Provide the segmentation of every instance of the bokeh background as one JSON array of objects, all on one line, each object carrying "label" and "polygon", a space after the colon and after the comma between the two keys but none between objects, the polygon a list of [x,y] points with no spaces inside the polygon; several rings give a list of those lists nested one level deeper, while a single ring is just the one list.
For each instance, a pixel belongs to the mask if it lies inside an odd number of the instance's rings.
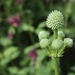
[{"label": "bokeh background", "polygon": [[[41,49],[39,45],[38,34],[41,30],[49,30],[51,32],[51,36],[53,34],[51,30],[46,27],[46,19],[49,13],[54,10],[58,10],[62,12],[64,16],[65,20],[65,24],[63,29],[62,29],[65,33],[66,37],[69,37],[75,40],[75,0],[0,0],[0,75],[54,75],[53,65],[50,57],[47,56],[45,49]],[[59,64],[62,75],[75,75],[75,42],[74,40],[74,44],[72,48],[66,48],[65,51],[64,56],[60,58],[60,62]]]}]

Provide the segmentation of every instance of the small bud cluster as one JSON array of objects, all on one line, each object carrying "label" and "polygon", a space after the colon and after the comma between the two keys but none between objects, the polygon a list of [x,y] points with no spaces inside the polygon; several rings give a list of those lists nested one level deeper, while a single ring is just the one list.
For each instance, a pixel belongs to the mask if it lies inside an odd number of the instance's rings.
[{"label": "small bud cluster", "polygon": [[42,48],[46,48],[49,44],[49,40],[47,38],[49,37],[49,33],[46,31],[41,31],[38,36],[40,41],[40,45]]},{"label": "small bud cluster", "polygon": [[[40,41],[40,44],[41,48],[46,48],[46,49],[48,52],[49,56],[54,57],[58,57],[62,56],[62,55],[64,52],[65,47],[72,47],[73,43],[73,39],[69,38],[65,38],[65,36],[64,32],[60,30],[60,32],[58,29],[62,28],[64,24],[64,19],[62,13],[56,10],[51,13],[49,15],[46,22],[48,28],[50,28],[54,30],[58,30],[55,32],[54,31],[54,35],[58,37],[55,38],[50,40],[49,32],[45,31],[41,31],[38,36]],[[55,35],[55,33],[56,33],[56,34]],[[51,36],[51,38],[52,38],[52,37]]]}]

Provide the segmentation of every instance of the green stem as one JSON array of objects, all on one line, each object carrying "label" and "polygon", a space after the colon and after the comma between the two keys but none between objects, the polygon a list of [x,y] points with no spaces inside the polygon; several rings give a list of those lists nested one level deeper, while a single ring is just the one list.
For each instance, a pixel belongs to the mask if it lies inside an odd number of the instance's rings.
[{"label": "green stem", "polygon": [[54,67],[55,73],[55,75],[60,75],[58,63],[58,57],[52,57]]},{"label": "green stem", "polygon": [[63,53],[66,46],[65,44],[59,52],[58,55],[62,55],[62,53]]},{"label": "green stem", "polygon": [[54,31],[54,39],[57,39],[58,35],[57,36],[58,30],[56,29],[52,30]]}]

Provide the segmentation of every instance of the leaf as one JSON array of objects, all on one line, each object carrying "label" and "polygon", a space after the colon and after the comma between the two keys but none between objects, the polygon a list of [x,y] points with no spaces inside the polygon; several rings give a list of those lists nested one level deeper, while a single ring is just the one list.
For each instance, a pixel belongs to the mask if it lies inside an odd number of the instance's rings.
[{"label": "leaf", "polygon": [[18,47],[10,46],[12,47],[10,47],[6,49],[5,49],[4,53],[3,53],[5,58],[14,59],[19,55]]},{"label": "leaf", "polygon": [[21,28],[23,31],[27,31],[34,32],[34,30],[35,30],[33,26],[29,25],[30,24],[23,23],[21,27]]},{"label": "leaf", "polygon": [[38,29],[40,29],[46,27],[46,22],[44,22],[46,21],[42,22],[38,25]]},{"label": "leaf", "polygon": [[10,59],[5,58],[1,60],[0,64],[3,66],[7,64],[10,60]]},{"label": "leaf", "polygon": [[41,65],[43,60],[44,60],[47,55],[47,54],[44,49],[39,49],[38,52],[38,56],[36,60],[36,65],[34,66],[38,69]]},{"label": "leaf", "polygon": [[68,75],[75,75],[75,73],[68,73]]},{"label": "leaf", "polygon": [[75,66],[74,66],[70,68],[72,71],[75,71]]},{"label": "leaf", "polygon": [[9,33],[15,34],[16,32],[15,28],[12,26],[10,26],[10,28],[8,30]]},{"label": "leaf", "polygon": [[7,64],[12,60],[18,57],[18,56],[20,52],[18,51],[18,47],[10,46],[12,47],[10,47],[6,49],[5,50],[3,53],[4,58],[1,60],[1,65],[6,65]]},{"label": "leaf", "polygon": [[35,33],[38,35],[40,31],[46,31],[43,29],[38,29],[40,28],[36,29]]},{"label": "leaf", "polygon": [[39,43],[35,43],[34,45],[29,46],[24,49],[24,54],[26,54],[31,50],[35,49],[39,47]]},{"label": "leaf", "polygon": [[0,40],[0,44],[4,46],[7,46],[12,44],[12,41],[9,39],[5,37],[1,37]]},{"label": "leaf", "polygon": [[48,67],[46,66],[41,66],[37,71],[35,75],[54,75],[54,73],[52,72],[52,68],[51,70],[49,65]]},{"label": "leaf", "polygon": [[17,74],[18,75],[28,75],[26,74],[30,72],[30,68],[26,67],[27,68],[24,68],[20,70],[19,71]]},{"label": "leaf", "polygon": [[8,70],[11,75],[13,74],[13,75],[18,73],[19,71],[19,69],[15,66],[11,67],[9,67]]},{"label": "leaf", "polygon": [[46,49],[40,49],[42,50],[38,50],[38,56],[37,61],[42,61],[47,55],[46,51],[44,50]]}]

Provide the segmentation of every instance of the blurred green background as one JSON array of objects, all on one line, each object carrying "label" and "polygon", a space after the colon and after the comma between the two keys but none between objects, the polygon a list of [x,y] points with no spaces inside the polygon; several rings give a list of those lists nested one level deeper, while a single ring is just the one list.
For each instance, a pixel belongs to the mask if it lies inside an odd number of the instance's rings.
[{"label": "blurred green background", "polygon": [[40,48],[39,44],[38,35],[38,34],[41,30],[45,30],[46,29],[50,31],[52,36],[52,31],[46,28],[46,26],[45,22],[48,15],[52,10],[58,10],[62,12],[64,16],[65,20],[65,24],[63,29],[62,29],[65,33],[66,37],[70,37],[73,38],[74,42],[74,44],[72,48],[66,48],[65,51],[64,56],[60,58],[60,62],[59,64],[62,75],[75,75],[75,0],[0,0],[0,75],[54,75],[53,65],[50,57],[48,57],[45,50]]}]

